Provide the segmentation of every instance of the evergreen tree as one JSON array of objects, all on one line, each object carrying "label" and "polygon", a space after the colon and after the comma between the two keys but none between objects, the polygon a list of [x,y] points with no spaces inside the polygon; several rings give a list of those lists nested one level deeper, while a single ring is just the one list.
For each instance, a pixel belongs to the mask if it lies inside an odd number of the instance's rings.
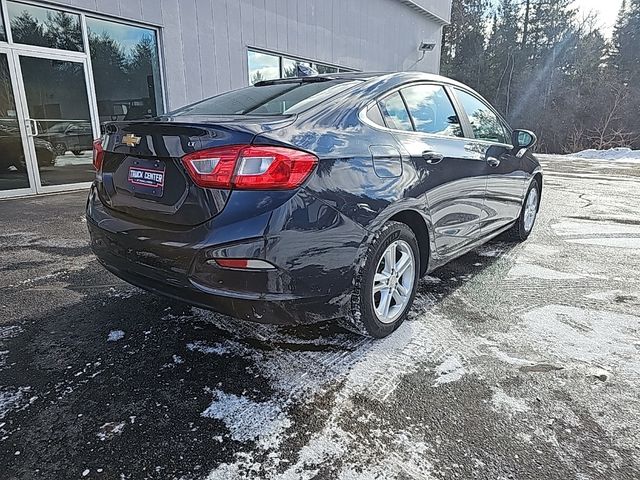
[{"label": "evergreen tree", "polygon": [[442,51],[442,72],[475,88],[496,106],[514,127],[531,128],[539,134],[541,151],[564,152],[593,147],[602,148],[627,145],[640,147],[640,57],[640,0],[626,0],[621,10],[610,47],[604,37],[593,25],[593,17],[579,24],[572,0],[495,0],[491,3],[481,0],[453,0],[452,25],[445,28]]},{"label": "evergreen tree", "polygon": [[445,27],[444,38],[442,48],[442,69],[443,73],[480,89],[486,76],[485,50],[486,36],[486,21],[490,3],[486,0],[454,0],[452,7],[452,22],[450,26]]},{"label": "evergreen tree", "polygon": [[522,54],[519,48],[519,16],[520,6],[518,0],[501,0],[497,10],[494,15],[492,31],[487,48],[486,56],[488,68],[488,75],[484,85],[484,95],[489,99],[508,117],[510,112],[513,83],[518,72],[515,65],[522,65]]},{"label": "evergreen tree", "polygon": [[616,66],[625,81],[631,82],[636,81],[640,78],[640,0],[631,0],[620,13],[614,34],[614,40],[617,48],[616,57]]},{"label": "evergreen tree", "polygon": [[45,31],[42,24],[37,19],[27,12],[26,11],[11,20],[11,29],[14,42],[32,45],[45,46],[49,46]]}]

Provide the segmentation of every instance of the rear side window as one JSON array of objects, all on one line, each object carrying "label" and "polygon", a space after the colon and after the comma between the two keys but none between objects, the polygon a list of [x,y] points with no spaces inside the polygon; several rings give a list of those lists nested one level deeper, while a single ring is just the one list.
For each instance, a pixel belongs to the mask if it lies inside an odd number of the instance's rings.
[{"label": "rear side window", "polygon": [[175,116],[186,115],[278,115],[294,113],[310,108],[350,88],[358,83],[354,81],[332,80],[326,81],[283,83],[278,83],[259,86],[254,86],[224,93],[180,109],[170,114]]},{"label": "rear side window", "polygon": [[476,139],[494,142],[498,143],[509,144],[509,140],[505,130],[499,118],[488,105],[476,97],[465,91],[456,88],[456,94],[469,119]]},{"label": "rear side window", "polygon": [[385,126],[385,124],[379,107],[377,102],[369,107],[366,114],[370,121],[380,126]]},{"label": "rear side window", "polygon": [[433,85],[424,84],[408,87],[401,91],[414,124],[416,131],[431,134],[462,137],[463,133],[459,119],[449,98],[444,88],[439,85]]},{"label": "rear side window", "polygon": [[413,131],[413,127],[408,113],[403,100],[398,91],[392,94],[379,101],[379,106],[385,122],[388,128],[400,130]]}]

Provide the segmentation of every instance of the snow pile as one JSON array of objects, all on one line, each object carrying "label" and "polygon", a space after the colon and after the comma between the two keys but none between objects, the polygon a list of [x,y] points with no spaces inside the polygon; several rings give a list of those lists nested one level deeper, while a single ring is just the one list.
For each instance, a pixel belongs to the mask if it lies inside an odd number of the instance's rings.
[{"label": "snow pile", "polygon": [[590,149],[569,155],[572,157],[591,160],[612,161],[627,163],[640,163],[640,150],[634,150],[624,147],[620,147],[607,150],[602,150]]},{"label": "snow pile", "polygon": [[121,330],[114,330],[109,332],[107,339],[107,341],[111,342],[115,342],[120,340],[125,337],[125,332]]}]

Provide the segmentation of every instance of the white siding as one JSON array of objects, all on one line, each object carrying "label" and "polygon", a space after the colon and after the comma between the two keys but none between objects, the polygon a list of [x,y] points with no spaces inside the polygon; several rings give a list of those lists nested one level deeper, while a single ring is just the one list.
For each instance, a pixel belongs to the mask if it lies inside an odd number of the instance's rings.
[{"label": "white siding", "polygon": [[[424,13],[424,9],[445,20],[449,20],[451,0],[350,0],[58,0],[54,3],[72,6],[83,10],[161,26],[165,79],[169,110],[222,91],[248,84],[246,47],[256,47],[360,70],[389,71],[410,69],[420,56],[417,48],[422,39],[440,42],[442,23]],[[412,69],[431,72],[438,72],[440,44],[434,50]]]}]

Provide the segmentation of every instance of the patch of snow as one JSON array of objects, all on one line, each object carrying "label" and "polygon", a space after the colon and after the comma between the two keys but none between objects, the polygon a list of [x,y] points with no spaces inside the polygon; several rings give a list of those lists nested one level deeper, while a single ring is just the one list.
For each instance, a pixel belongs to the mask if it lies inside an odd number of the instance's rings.
[{"label": "patch of snow", "polygon": [[541,266],[525,263],[519,263],[512,267],[508,274],[509,277],[524,278],[534,278],[548,280],[573,280],[582,278],[582,276],[580,275],[562,272],[546,268]]},{"label": "patch of snow", "polygon": [[618,295],[622,295],[624,293],[620,290],[611,290],[609,291],[597,292],[595,293],[584,295],[584,297],[590,299],[599,301],[610,302],[614,300]]},{"label": "patch of snow", "polygon": [[640,238],[592,238],[588,239],[576,239],[568,240],[568,242],[578,244],[600,246],[633,250],[637,253],[640,253]]},{"label": "patch of snow", "polygon": [[482,257],[498,257],[504,253],[506,251],[502,248],[496,247],[480,247],[477,251],[478,255]]},{"label": "patch of snow", "polygon": [[437,366],[435,371],[438,376],[433,386],[435,387],[460,380],[466,373],[466,371],[461,361],[455,356],[448,356],[441,364]]},{"label": "patch of snow", "polygon": [[640,163],[640,151],[633,150],[625,147],[615,148],[607,150],[602,150],[590,149],[568,155],[570,157],[591,160],[608,161],[612,161],[626,163]]},{"label": "patch of snow", "polygon": [[186,348],[191,351],[195,351],[206,354],[224,355],[230,353],[230,349],[229,346],[221,343],[217,343],[213,345],[209,345],[204,341],[197,341],[186,344]]},{"label": "patch of snow", "polygon": [[123,421],[118,423],[114,422],[109,422],[102,425],[99,430],[97,434],[98,438],[102,441],[109,440],[114,437],[121,434],[125,427],[126,423],[127,422]]},{"label": "patch of snow", "polygon": [[[259,402],[217,390],[210,408],[206,409],[206,415],[222,420],[233,436],[254,441],[261,447],[250,453],[237,453],[232,462],[218,466],[209,475],[208,480],[233,480],[257,476],[282,480],[301,480],[313,478],[326,462],[340,462],[346,475],[360,463],[350,459],[369,454],[371,446],[345,419],[354,412],[353,397],[366,398],[379,402],[386,402],[407,374],[423,371],[428,364],[441,363],[443,378],[454,379],[460,372],[459,360],[447,360],[452,357],[466,358],[472,346],[462,344],[449,319],[432,313],[433,300],[427,295],[417,295],[413,317],[416,321],[407,321],[390,337],[376,341],[349,334],[326,335],[319,339],[300,338],[283,334],[281,329],[270,325],[250,324],[200,310],[195,310],[208,322],[236,337],[245,337],[266,343],[265,348],[249,348],[232,340],[223,342],[232,353],[250,357],[254,367],[269,383],[274,392],[267,402]],[[277,446],[289,422],[288,408],[301,402],[309,402],[338,385],[339,389],[335,394],[322,427],[299,450],[295,461],[283,472],[283,460]],[[414,453],[420,440],[400,431],[385,430],[386,440],[395,439],[387,452],[368,466],[370,472],[392,472],[382,478],[401,478],[403,472],[427,472],[427,459]],[[306,344],[325,345],[330,348],[304,350]],[[443,347],[437,349],[433,339],[437,339]],[[425,474],[421,478],[430,478]]]},{"label": "patch of snow", "polygon": [[522,316],[524,321],[505,335],[505,341],[513,345],[519,343],[526,347],[538,349],[545,356],[552,355],[561,360],[563,364],[573,361],[626,371],[634,375],[640,374],[640,359],[637,348],[640,338],[640,317],[612,312],[557,305],[548,305],[531,310]]},{"label": "patch of snow", "polygon": [[184,363],[184,359],[181,356],[173,354],[175,355],[172,356],[174,364],[182,364]]},{"label": "patch of snow", "polygon": [[491,350],[495,357],[501,361],[508,364],[516,366],[525,366],[534,365],[534,362],[516,357],[510,355],[506,353],[501,351],[496,347],[492,347]]},{"label": "patch of snow", "polygon": [[0,326],[0,340],[5,340],[13,338],[20,334],[22,331],[22,327],[15,325],[9,325],[7,326]]},{"label": "patch of snow", "polygon": [[512,415],[529,411],[530,409],[525,400],[512,397],[508,395],[501,389],[497,388],[492,397],[492,403],[495,410],[500,411],[504,411]]},{"label": "patch of snow", "polygon": [[118,341],[124,338],[125,334],[125,332],[121,330],[114,330],[109,332],[107,339],[107,341],[112,342]]},{"label": "patch of snow", "polygon": [[554,256],[560,252],[560,249],[548,245],[536,244],[527,244],[522,252],[528,256],[532,256],[535,258],[545,257],[549,257]]},{"label": "patch of snow", "polygon": [[14,391],[6,390],[0,391],[0,419],[4,418],[5,415],[11,410],[17,407],[22,397],[23,393],[20,389]]},{"label": "patch of snow", "polygon": [[563,236],[592,235],[611,235],[640,234],[640,225],[633,225],[617,223],[607,223],[596,221],[591,222],[585,221],[578,222],[570,221],[565,221],[554,224],[552,227],[556,234]]},{"label": "patch of snow", "polygon": [[230,432],[233,440],[244,442],[258,440],[259,445],[275,449],[280,443],[282,433],[291,426],[291,422],[276,401],[256,402],[244,396],[239,397],[233,394],[228,394],[219,390],[213,391],[214,399],[210,405],[201,415],[207,417],[222,420]]}]

